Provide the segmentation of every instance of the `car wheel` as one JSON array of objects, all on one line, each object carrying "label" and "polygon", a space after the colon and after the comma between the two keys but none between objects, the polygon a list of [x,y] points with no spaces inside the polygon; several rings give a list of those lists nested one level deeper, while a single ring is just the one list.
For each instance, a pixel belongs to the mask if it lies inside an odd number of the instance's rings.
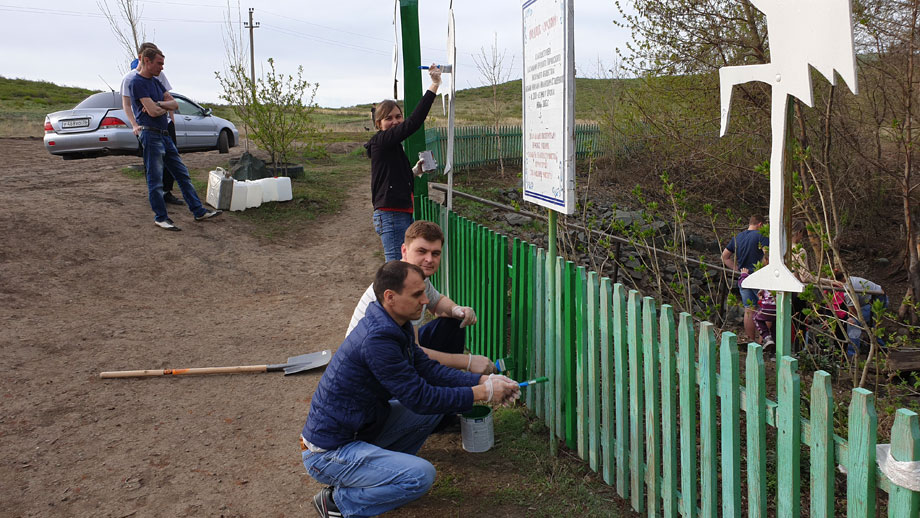
[{"label": "car wheel", "polygon": [[229,139],[229,132],[226,130],[222,130],[219,136],[218,143],[218,149],[219,153],[224,154],[229,153],[229,146],[230,148]]}]

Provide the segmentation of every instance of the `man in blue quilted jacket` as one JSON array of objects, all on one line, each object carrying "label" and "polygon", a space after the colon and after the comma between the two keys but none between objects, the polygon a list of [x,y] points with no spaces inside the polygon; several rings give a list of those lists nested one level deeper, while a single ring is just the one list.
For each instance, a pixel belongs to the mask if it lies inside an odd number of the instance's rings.
[{"label": "man in blue quilted jacket", "polygon": [[428,358],[415,342],[411,320],[419,318],[427,301],[423,269],[410,263],[395,260],[386,263],[378,270],[374,282],[376,301],[369,305],[364,317],[335,353],[313,396],[308,417],[301,436],[302,458],[308,473],[319,482],[329,486],[313,497],[313,503],[321,517],[355,517],[374,516],[396,508],[423,496],[434,482],[435,470],[431,464],[415,455],[444,414],[469,411],[475,401],[506,403],[520,396],[518,384],[505,376],[474,374],[446,367]]}]

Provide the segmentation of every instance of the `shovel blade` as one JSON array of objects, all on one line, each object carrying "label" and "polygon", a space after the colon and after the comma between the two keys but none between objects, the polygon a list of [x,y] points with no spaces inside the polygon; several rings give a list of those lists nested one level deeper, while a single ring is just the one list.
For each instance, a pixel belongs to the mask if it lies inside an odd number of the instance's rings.
[{"label": "shovel blade", "polygon": [[331,359],[332,355],[331,351],[327,350],[317,352],[304,354],[288,358],[288,360],[283,369],[285,376],[321,367],[327,365]]}]

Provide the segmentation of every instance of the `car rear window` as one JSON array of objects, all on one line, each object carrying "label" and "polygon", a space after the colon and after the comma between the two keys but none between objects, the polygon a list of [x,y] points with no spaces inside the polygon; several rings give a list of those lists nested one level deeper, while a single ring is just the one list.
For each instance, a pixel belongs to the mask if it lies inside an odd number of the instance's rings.
[{"label": "car rear window", "polygon": [[75,109],[115,108],[121,108],[122,104],[121,96],[116,92],[104,92],[91,95],[73,108]]}]

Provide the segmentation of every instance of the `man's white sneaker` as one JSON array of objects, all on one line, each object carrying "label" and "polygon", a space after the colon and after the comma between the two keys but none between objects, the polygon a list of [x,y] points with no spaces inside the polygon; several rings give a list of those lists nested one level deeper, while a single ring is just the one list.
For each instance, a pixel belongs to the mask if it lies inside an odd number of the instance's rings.
[{"label": "man's white sneaker", "polygon": [[219,215],[223,212],[220,210],[208,210],[203,214],[199,216],[195,216],[195,221],[200,221],[214,217]]},{"label": "man's white sneaker", "polygon": [[167,218],[166,220],[160,221],[155,221],[155,225],[163,229],[171,231],[178,231],[182,230],[179,227],[175,226],[171,219]]}]

